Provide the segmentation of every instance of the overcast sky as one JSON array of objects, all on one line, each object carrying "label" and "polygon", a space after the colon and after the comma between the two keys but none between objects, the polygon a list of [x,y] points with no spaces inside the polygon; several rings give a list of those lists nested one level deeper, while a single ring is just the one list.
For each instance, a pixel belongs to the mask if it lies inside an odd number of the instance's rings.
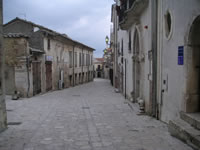
[{"label": "overcast sky", "polygon": [[111,6],[114,1],[112,0],[4,0],[4,23],[6,23],[14,18],[19,17],[54,30],[61,33],[65,33],[73,39],[81,42],[96,49],[95,53],[95,57],[102,57],[103,53],[102,51],[105,47],[105,37],[110,34],[110,26]]}]

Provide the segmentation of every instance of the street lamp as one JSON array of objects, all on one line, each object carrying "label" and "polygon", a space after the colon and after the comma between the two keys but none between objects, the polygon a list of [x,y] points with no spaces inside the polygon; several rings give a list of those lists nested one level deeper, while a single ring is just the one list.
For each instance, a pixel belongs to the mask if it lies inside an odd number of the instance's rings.
[{"label": "street lamp", "polygon": [[105,39],[106,43],[107,45],[109,41],[109,37],[107,35]]}]

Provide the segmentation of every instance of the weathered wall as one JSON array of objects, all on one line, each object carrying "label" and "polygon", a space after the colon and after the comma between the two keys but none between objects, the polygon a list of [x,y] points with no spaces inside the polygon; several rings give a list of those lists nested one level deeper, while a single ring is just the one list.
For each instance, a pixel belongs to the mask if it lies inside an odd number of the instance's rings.
[{"label": "weathered wall", "polygon": [[[41,71],[41,92],[43,93],[47,91],[47,90],[51,90],[51,85],[47,85],[52,81],[52,90],[56,90],[60,88],[65,88],[71,85],[69,80],[69,76],[73,76],[72,81],[75,79],[74,84],[80,84],[80,77],[82,80],[82,72],[84,72],[84,76],[83,78],[84,82],[92,80],[93,77],[91,72],[93,71],[92,65],[88,66],[86,64],[86,54],[90,53],[90,57],[93,53],[93,51],[85,46],[77,42],[73,41],[69,39],[63,35],[58,35],[57,33],[40,26],[33,23],[22,20],[16,19],[5,25],[4,24],[5,33],[22,33],[29,36],[29,40],[30,48],[34,51],[32,56],[30,57],[32,62],[30,66],[30,71],[29,73],[31,85],[30,84],[31,90],[30,90],[34,95],[34,91],[39,91],[38,88],[39,84],[33,84],[36,83],[35,78],[40,77],[40,74],[38,73],[38,69],[35,64],[41,64],[41,68],[39,68],[39,71]],[[69,68],[69,51],[73,51],[77,53],[77,66],[73,68]],[[19,67],[16,75],[15,73],[15,79],[17,77],[20,84],[23,82],[26,83],[26,82],[22,80],[21,76],[23,76],[23,80],[27,80],[25,76],[21,75],[23,71]],[[85,55],[85,66],[79,66],[79,54],[83,52]],[[52,73],[47,80],[46,74],[47,70],[50,75],[51,70],[52,68]],[[48,39],[50,39],[50,50],[48,47]],[[22,89],[25,85],[23,85],[19,87]],[[44,50],[45,54],[40,52]],[[34,68],[37,70],[33,72]],[[33,76],[34,73],[38,75]],[[49,65],[52,63],[52,66]],[[48,70],[45,69],[48,68]],[[11,44],[14,45],[16,44]],[[75,77],[76,75],[76,80]]]},{"label": "weathered wall", "polygon": [[[118,58],[118,67],[121,72],[120,74],[118,71],[119,77],[119,82],[121,79],[121,85],[122,81],[122,75],[123,77],[123,92],[124,96],[126,90],[126,97],[131,100],[135,101],[137,100],[133,98],[134,93],[136,92],[133,85],[134,85],[134,80],[135,76],[133,72],[134,68],[133,56],[135,44],[135,40],[134,37],[136,31],[138,33],[139,43],[139,55],[135,57],[137,57],[139,70],[135,70],[139,80],[139,97],[145,101],[145,111],[149,114],[151,110],[150,93],[150,88],[151,90],[150,83],[152,72],[151,62],[149,59],[149,53],[151,49],[151,1],[149,1],[147,8],[144,9],[136,22],[134,22],[130,28],[126,30],[118,30],[118,36],[117,34],[118,41],[118,45],[117,52],[119,49],[120,53],[121,53],[122,40],[123,38],[123,50],[124,56],[123,63],[121,62],[122,58],[121,54]],[[131,50],[129,50],[129,32],[131,32]],[[125,66],[125,61],[126,63],[126,69]],[[123,71],[122,73],[122,69],[123,67]],[[147,26],[147,28],[144,27]],[[125,82],[126,79],[126,84]]]},{"label": "weathered wall", "polygon": [[6,94],[8,95],[12,95],[16,89],[15,88],[15,68],[11,66],[6,65],[5,68],[5,82],[6,82],[5,86]]},{"label": "weathered wall", "polygon": [[44,49],[43,38],[43,34],[39,29],[39,28],[34,26],[34,25],[17,20],[17,21],[10,23],[6,25],[4,25],[4,33],[22,33],[29,36],[30,37],[29,40],[30,47],[42,50]]},{"label": "weathered wall", "polygon": [[[162,0],[159,4],[159,14],[160,12],[159,20],[160,24],[159,25],[159,35],[160,39],[159,44],[159,49],[162,49],[162,51],[159,51],[159,63],[162,64],[159,69],[159,73],[161,74],[159,81],[159,90],[164,89],[163,95],[159,95],[159,99],[161,102],[161,120],[167,122],[178,117],[180,111],[186,111],[186,103],[189,99],[186,93],[186,85],[189,75],[188,77],[189,71],[190,66],[188,65],[191,59],[192,60],[190,51],[192,51],[188,46],[189,32],[192,24],[195,18],[200,15],[200,0],[189,0],[191,1],[185,0],[178,1],[168,0]],[[166,26],[165,17],[168,11],[171,15],[171,31],[168,37],[166,35],[166,31],[165,24]],[[184,46],[184,65],[178,65],[178,46]],[[162,84],[164,80],[166,80],[166,84]]]},{"label": "weathered wall", "polygon": [[[5,80],[6,84],[6,94],[10,94],[9,95],[13,94],[15,90],[19,91],[22,97],[26,97],[27,96],[28,88],[27,70],[26,65],[26,58],[29,54],[28,49],[28,44],[27,39],[23,38],[6,38],[4,39],[5,55],[5,62],[7,67],[6,68],[6,76]],[[32,90],[33,90],[32,86],[32,82],[30,82],[30,97],[32,94]],[[30,81],[32,81],[31,78],[31,69],[29,69]]]},{"label": "weathered wall", "polygon": [[[51,56],[53,57],[52,64],[52,80],[53,90],[55,90],[59,88],[60,73],[62,69],[64,73],[64,86],[67,87],[69,86],[68,79],[67,81],[68,76],[68,72],[69,68],[68,67],[69,63],[69,59],[68,52],[73,47],[56,40],[49,37],[51,45],[49,50],[47,47],[47,43],[48,39],[46,36],[44,39],[44,48],[46,55],[47,56]],[[46,82],[46,77],[45,80]]]},{"label": "weathered wall", "polygon": [[35,31],[37,32],[33,32],[31,35],[29,39],[30,47],[37,49],[42,50],[44,49],[43,36],[44,36],[42,32],[40,31]]}]

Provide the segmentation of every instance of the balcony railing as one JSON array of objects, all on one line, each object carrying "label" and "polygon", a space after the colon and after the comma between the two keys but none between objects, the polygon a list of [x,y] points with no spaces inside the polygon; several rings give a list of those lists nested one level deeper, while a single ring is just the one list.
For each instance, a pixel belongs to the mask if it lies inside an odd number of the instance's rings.
[{"label": "balcony railing", "polygon": [[147,5],[149,0],[121,0],[121,5],[116,8],[118,13],[119,19],[119,24],[121,28],[121,29],[126,30],[130,27],[130,25],[136,21],[139,16],[139,15],[144,9]]}]

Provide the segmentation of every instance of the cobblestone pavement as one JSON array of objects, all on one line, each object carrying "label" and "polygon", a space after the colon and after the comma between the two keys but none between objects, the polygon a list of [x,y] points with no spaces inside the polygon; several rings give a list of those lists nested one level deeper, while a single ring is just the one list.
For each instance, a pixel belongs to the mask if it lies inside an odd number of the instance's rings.
[{"label": "cobblestone pavement", "polygon": [[21,125],[9,125],[7,130],[0,134],[0,150],[192,150],[192,149],[180,141],[170,136],[167,130],[167,126],[159,121],[147,116],[138,116],[136,107],[132,110],[125,101],[122,95],[114,92],[114,90],[110,85],[109,81],[99,79],[94,82],[63,90],[48,93],[43,95],[39,95],[32,98],[15,101],[7,100],[8,122],[21,122]]}]

